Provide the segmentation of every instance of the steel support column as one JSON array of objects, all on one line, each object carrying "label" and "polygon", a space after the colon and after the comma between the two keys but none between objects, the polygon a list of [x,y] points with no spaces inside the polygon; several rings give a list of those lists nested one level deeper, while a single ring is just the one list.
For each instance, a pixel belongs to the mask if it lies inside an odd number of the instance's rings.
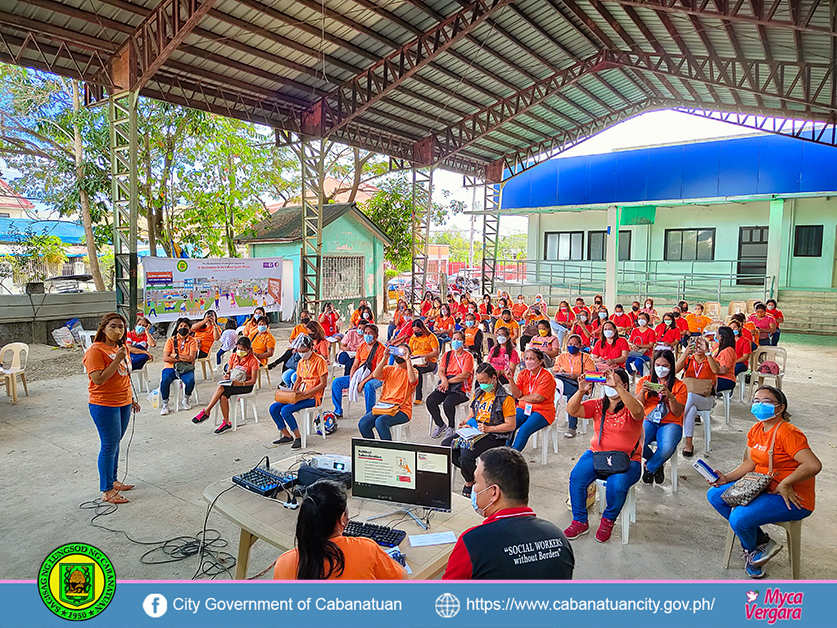
[{"label": "steel support column", "polygon": [[301,283],[301,309],[307,309],[313,313],[317,311],[321,295],[323,204],[324,161],[327,155],[326,140],[320,139],[301,138],[300,151],[302,186],[302,243],[300,261]]},{"label": "steel support column", "polygon": [[137,106],[138,94],[134,92],[124,92],[110,96],[109,102],[111,178],[112,182],[113,230],[115,286],[117,311],[124,316],[132,328],[135,322],[139,300],[137,244],[138,234],[138,189],[137,166],[138,147],[137,134]]},{"label": "steel support column", "polygon": [[433,169],[412,169],[412,205],[413,209],[412,222],[412,265],[411,274],[412,286],[410,298],[410,303],[414,312],[418,313],[422,296],[426,289],[427,281],[428,248],[430,219],[430,213],[432,205],[432,187]]},{"label": "steel support column", "polygon": [[502,184],[486,182],[484,186],[483,225],[482,272],[482,292],[493,294],[495,285],[496,265],[498,250],[500,214],[499,216]]}]

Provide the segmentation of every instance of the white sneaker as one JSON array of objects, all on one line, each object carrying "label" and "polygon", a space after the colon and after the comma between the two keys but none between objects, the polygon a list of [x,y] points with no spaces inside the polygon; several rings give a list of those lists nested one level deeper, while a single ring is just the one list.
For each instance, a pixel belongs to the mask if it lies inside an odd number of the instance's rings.
[{"label": "white sneaker", "polygon": [[431,433],[431,438],[439,438],[442,434],[445,429],[445,427],[444,426],[434,425],[433,431]]},{"label": "white sneaker", "polygon": [[192,406],[190,396],[185,396],[180,405],[180,409],[188,411],[189,410],[191,410]]},{"label": "white sneaker", "polygon": [[452,437],[456,435],[456,431],[454,428],[448,427],[445,431],[443,436],[443,440]]},{"label": "white sneaker", "polygon": [[162,405],[162,409],[161,407],[160,414],[161,416],[165,416],[170,414],[170,410],[167,402],[163,402]]},{"label": "white sneaker", "polygon": [[576,435],[576,429],[568,428],[567,428],[563,434],[564,438],[569,439],[574,438]]},{"label": "white sneaker", "polygon": [[216,372],[221,372],[222,368],[223,367],[219,364],[216,364],[216,365],[213,370]]}]

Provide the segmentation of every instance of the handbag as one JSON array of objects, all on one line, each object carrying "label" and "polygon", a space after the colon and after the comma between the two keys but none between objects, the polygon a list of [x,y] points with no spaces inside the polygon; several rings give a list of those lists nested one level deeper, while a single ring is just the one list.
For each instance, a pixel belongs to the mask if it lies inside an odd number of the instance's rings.
[{"label": "handbag", "polygon": [[179,376],[185,373],[194,371],[195,367],[194,363],[182,362],[175,362],[173,366],[175,371]]},{"label": "handbag", "polygon": [[[447,393],[457,393],[464,394],[463,387],[463,382],[459,382],[455,383],[448,383]],[[447,370],[449,366],[451,352],[450,351],[445,354],[445,358],[444,373],[447,378]],[[438,385],[441,385],[441,380],[439,380]]]},{"label": "handbag", "polygon": [[381,403],[389,404],[389,402],[378,402],[372,409],[372,414],[376,416],[384,415],[389,416],[394,416],[400,409],[400,404],[392,404],[392,407],[380,406]]},{"label": "handbag", "polygon": [[274,395],[274,399],[277,403],[288,404],[293,404],[297,403],[297,392],[293,390],[280,390],[275,391]]},{"label": "handbag", "polygon": [[[631,459],[639,445],[639,439],[636,444],[629,454],[616,450],[593,452],[593,464],[594,470],[598,476],[605,477],[616,474],[623,473],[629,470]],[[600,426],[598,443],[601,444],[606,412],[602,403],[602,414],[600,422]]]},{"label": "handbag", "polygon": [[702,379],[687,377],[682,380],[686,386],[688,393],[695,394],[704,397],[710,396],[714,385],[713,381],[708,379]]},{"label": "handbag", "polygon": [[768,451],[769,461],[769,466],[768,473],[764,474],[753,472],[748,473],[737,481],[722,494],[722,498],[724,502],[731,506],[746,506],[767,489],[772,481],[774,476],[773,471],[774,451],[775,441],[780,423],[774,428],[770,448]]}]

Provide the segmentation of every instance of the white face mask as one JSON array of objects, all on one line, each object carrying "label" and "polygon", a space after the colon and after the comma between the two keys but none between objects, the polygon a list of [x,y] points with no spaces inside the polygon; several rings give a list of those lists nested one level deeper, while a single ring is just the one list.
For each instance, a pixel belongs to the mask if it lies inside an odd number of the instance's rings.
[{"label": "white face mask", "polygon": [[303,360],[308,360],[311,356],[313,352],[314,351],[308,351],[300,353],[300,358]]},{"label": "white face mask", "polygon": [[605,329],[607,330],[603,330],[603,333],[606,338],[612,338],[614,334],[614,331],[609,329]]},{"label": "white face mask", "polygon": [[598,316],[600,319],[604,319],[607,318],[607,313],[605,312],[598,312]]},{"label": "white face mask", "polygon": [[504,336],[497,336],[497,340],[499,344],[504,344],[507,342],[508,338]]},{"label": "white face mask", "polygon": [[664,378],[668,376],[671,370],[671,369],[667,367],[655,366],[655,373],[657,374],[658,378]]},{"label": "white face mask", "polygon": [[639,326],[645,326],[647,325],[647,321],[644,319],[639,319],[638,318],[637,323]]},{"label": "white face mask", "polygon": [[605,396],[610,397],[617,397],[618,393],[615,388],[605,385],[602,386]]}]

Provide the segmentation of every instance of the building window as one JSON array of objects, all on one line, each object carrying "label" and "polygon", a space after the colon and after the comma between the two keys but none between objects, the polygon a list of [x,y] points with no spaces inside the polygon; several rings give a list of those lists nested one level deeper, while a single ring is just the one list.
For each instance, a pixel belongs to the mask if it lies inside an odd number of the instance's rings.
[{"label": "building window", "polygon": [[576,232],[551,232],[545,233],[544,252],[544,260],[549,261],[558,261],[583,260],[583,231]]},{"label": "building window", "polygon": [[715,228],[706,229],[666,230],[664,259],[670,261],[714,260],[714,246]]},{"label": "building window", "polygon": [[[589,231],[588,237],[587,259],[591,261],[604,261],[605,257],[607,242],[606,238],[607,231]],[[618,260],[623,261],[630,260],[631,242],[631,231],[627,231],[620,230],[619,234],[618,251]]]},{"label": "building window", "polygon": [[321,287],[323,300],[357,299],[366,296],[364,288],[364,258],[356,256],[322,256],[322,263]]},{"label": "building window", "polygon": [[822,253],[823,229],[823,225],[807,226],[796,226],[795,231],[794,252],[794,256],[799,257],[821,257]]},{"label": "building window", "polygon": [[0,212],[0,218],[10,218],[10,213],[6,212]]}]

